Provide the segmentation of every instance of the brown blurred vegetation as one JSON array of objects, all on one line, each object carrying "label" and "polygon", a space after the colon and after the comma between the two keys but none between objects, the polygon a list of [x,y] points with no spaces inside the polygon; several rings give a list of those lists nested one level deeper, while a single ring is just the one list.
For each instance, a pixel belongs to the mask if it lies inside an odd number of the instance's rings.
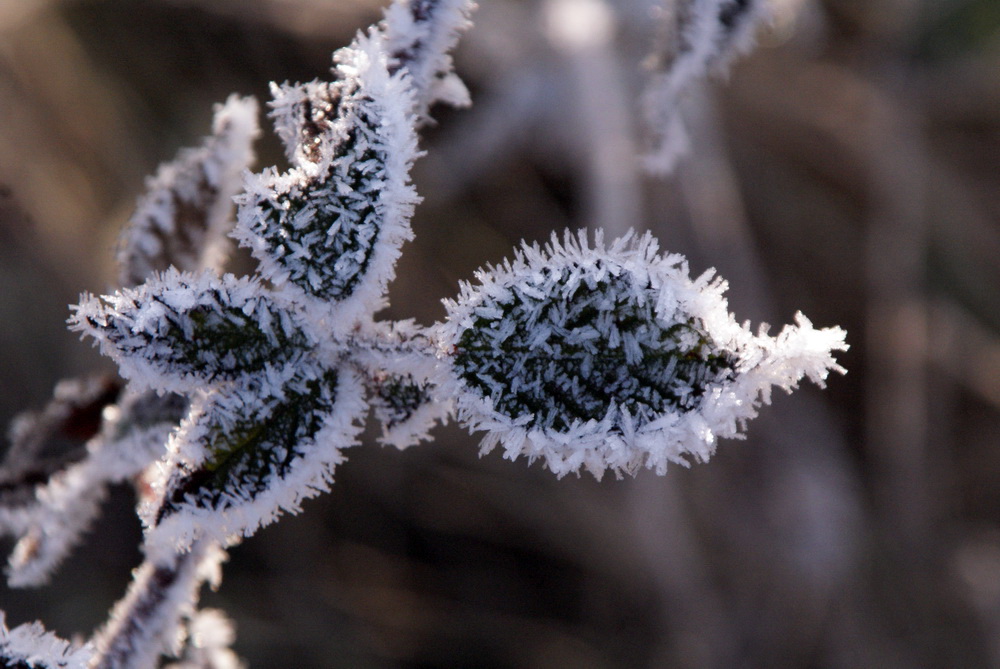
[{"label": "brown blurred vegetation", "polygon": [[[255,667],[592,667],[827,668],[1000,667],[1000,7],[995,0],[782,0],[783,18],[728,78],[692,95],[687,110],[695,151],[673,178],[642,177],[635,163],[640,62],[654,41],[648,1],[619,0],[615,44],[577,52],[560,51],[546,36],[542,1],[485,1],[456,59],[475,99],[471,111],[439,110],[414,178],[423,197],[387,315],[430,323],[444,314],[439,303],[479,266],[508,256],[519,239],[539,240],[564,227],[649,228],[669,250],[687,253],[695,273],[714,266],[731,282],[731,307],[739,319],[787,323],[799,308],[818,325],[842,325],[849,331],[848,376],[780,398],[750,428],[747,442],[723,442],[711,464],[628,480],[554,479],[537,465],[477,457],[476,440],[453,427],[438,430],[434,443],[400,453],[368,444],[352,450],[333,491],[234,550],[222,588],[204,602],[224,608],[238,623],[237,651]],[[330,52],[379,15],[375,0],[0,0],[0,418],[43,404],[57,378],[110,367],[64,329],[65,307],[80,291],[112,289],[112,248],[147,173],[208,131],[211,105],[234,91],[267,99],[268,80],[306,80],[326,74]],[[88,634],[123,591],[138,557],[139,529],[124,489],[107,504],[107,515],[51,586],[35,592],[0,590],[9,625],[37,618],[62,635]],[[281,162],[276,142],[268,137],[260,145],[260,166]]]}]

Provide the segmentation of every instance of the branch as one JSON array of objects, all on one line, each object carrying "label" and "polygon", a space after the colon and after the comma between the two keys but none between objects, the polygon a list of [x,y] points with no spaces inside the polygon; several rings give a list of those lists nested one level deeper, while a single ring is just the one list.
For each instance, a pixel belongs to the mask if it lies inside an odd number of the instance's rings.
[{"label": "branch", "polygon": [[87,669],[153,669],[161,653],[175,654],[179,652],[181,643],[179,623],[182,616],[192,615],[201,585],[208,580],[215,588],[221,578],[221,563],[226,557],[224,552],[212,541],[203,541],[192,546],[189,552],[176,554],[161,564],[148,560],[136,571],[134,581],[126,595],[113,609],[108,623],[94,638],[96,652]]}]

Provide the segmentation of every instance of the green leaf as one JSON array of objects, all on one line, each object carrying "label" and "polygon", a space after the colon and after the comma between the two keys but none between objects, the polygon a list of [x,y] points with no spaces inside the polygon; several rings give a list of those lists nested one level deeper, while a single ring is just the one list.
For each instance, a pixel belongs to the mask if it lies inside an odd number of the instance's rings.
[{"label": "green leaf", "polygon": [[241,197],[235,237],[260,261],[259,274],[280,289],[289,288],[296,299],[313,296],[338,312],[333,326],[347,328],[381,308],[387,282],[393,278],[401,244],[412,237],[410,221],[417,196],[410,182],[409,170],[417,154],[410,81],[401,73],[394,76],[388,73],[380,38],[359,36],[355,43],[336,53],[337,73],[344,78],[339,85],[312,84],[275,86],[274,116],[279,134],[287,144],[293,167],[285,173],[270,169],[247,178],[245,195]]},{"label": "green leaf", "polygon": [[[581,280],[575,268],[543,268],[536,274],[527,276],[501,296],[485,298],[473,312],[473,321],[460,335],[455,345],[454,365],[458,375],[470,389],[492,400],[495,411],[512,418],[531,417],[529,425],[565,432],[572,422],[601,421],[613,406],[644,422],[672,411],[694,410],[707,387],[733,374],[735,358],[715,345],[699,320],[690,316],[667,322],[656,315],[657,293],[649,286],[636,285],[636,278],[627,272],[605,274],[601,280]],[[599,265],[593,274],[603,274]]]},{"label": "green leaf", "polygon": [[160,501],[145,513],[152,543],[164,542],[173,549],[190,545],[191,541],[206,534],[221,541],[238,534],[249,534],[278,517],[282,511],[297,512],[301,500],[328,489],[334,466],[343,460],[340,450],[355,444],[366,409],[361,382],[349,371],[303,367],[280,386],[260,379],[224,387],[199,399],[173,439],[164,479],[155,485],[163,491]]},{"label": "green leaf", "polygon": [[[207,457],[200,465],[174,480],[157,514],[157,522],[186,504],[221,509],[240,501],[252,500],[282,479],[287,474],[295,460],[304,456],[312,445],[311,440],[319,431],[324,417],[333,410],[337,386],[337,372],[331,371],[287,393],[285,399],[228,425],[231,416],[214,416],[211,411],[202,416],[207,423],[206,445]],[[228,414],[230,406],[214,407],[221,414]]]},{"label": "green leaf", "polygon": [[133,289],[124,289],[113,295],[82,300],[71,320],[73,327],[97,339],[104,353],[118,361],[123,375],[145,387],[187,392],[202,386],[207,381],[228,380],[287,364],[312,348],[312,340],[299,325],[290,309],[270,298],[258,281],[226,275],[219,278],[211,272],[194,275],[171,270]]},{"label": "green leaf", "polygon": [[308,176],[303,172],[293,172],[294,179],[275,176],[274,192],[262,194],[256,203],[259,217],[255,230],[266,247],[268,258],[273,265],[266,265],[263,271],[286,279],[308,293],[324,300],[339,301],[351,295],[368,272],[382,228],[384,214],[375,207],[387,179],[383,173],[389,159],[385,147],[371,140],[377,134],[380,121],[367,101],[353,101],[357,107],[349,112],[353,126],[337,144],[332,158],[323,172]]}]

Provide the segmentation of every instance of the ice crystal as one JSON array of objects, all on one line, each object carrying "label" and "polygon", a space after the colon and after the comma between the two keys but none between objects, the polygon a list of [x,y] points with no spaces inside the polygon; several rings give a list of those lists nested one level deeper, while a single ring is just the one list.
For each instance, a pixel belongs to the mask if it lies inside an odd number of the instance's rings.
[{"label": "ice crystal", "polygon": [[432,384],[426,381],[418,381],[411,375],[396,375],[379,371],[370,381],[371,394],[369,401],[375,418],[382,426],[381,443],[394,446],[401,449],[418,443],[427,438],[427,432],[438,420],[442,420],[448,413],[448,404],[436,398]]},{"label": "ice crystal", "polygon": [[0,661],[3,667],[11,669],[85,669],[92,653],[91,646],[77,646],[58,638],[54,634],[45,631],[42,625],[36,622],[22,625],[10,630],[6,627],[4,614],[0,611]]},{"label": "ice crystal", "polygon": [[[56,385],[51,399],[43,410],[21,412],[12,422],[8,434],[10,445],[0,467],[0,515],[7,509],[20,507],[35,502],[35,485],[44,484],[54,474],[86,456],[86,443],[100,431],[104,409],[116,402],[122,390],[122,383],[108,376],[63,379]],[[5,524],[0,520],[0,532]]]},{"label": "ice crystal", "polygon": [[184,650],[184,656],[180,662],[165,665],[163,669],[240,669],[245,666],[229,647],[235,639],[235,631],[233,623],[219,609],[205,609],[196,612],[188,621],[187,643]]},{"label": "ice crystal", "polygon": [[430,331],[409,321],[370,323],[344,344],[352,351],[350,359],[360,370],[368,390],[368,399],[374,418],[383,427],[379,442],[402,449],[427,440],[429,431],[436,423],[446,421],[450,414],[452,406],[450,398],[443,396],[439,389],[440,377]]}]

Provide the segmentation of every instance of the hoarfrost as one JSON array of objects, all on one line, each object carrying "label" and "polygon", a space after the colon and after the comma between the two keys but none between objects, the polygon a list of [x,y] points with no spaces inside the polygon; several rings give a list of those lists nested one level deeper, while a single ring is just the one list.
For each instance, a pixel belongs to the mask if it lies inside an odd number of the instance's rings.
[{"label": "hoarfrost", "polygon": [[[239,199],[239,222],[234,235],[259,260],[261,275],[299,301],[307,301],[328,326],[344,331],[383,306],[386,285],[392,279],[402,243],[411,238],[410,217],[418,199],[409,179],[409,170],[418,153],[414,129],[412,87],[405,69],[391,75],[383,36],[376,30],[335,54],[335,72],[342,78],[338,85],[279,86],[275,109],[278,133],[296,144],[288,149],[298,164],[284,174],[271,169],[247,178],[245,194]],[[308,120],[294,120],[304,113]]]},{"label": "hoarfrost", "polygon": [[196,275],[171,269],[135,288],[127,288],[99,299],[84,294],[70,321],[71,328],[93,338],[103,353],[118,362],[121,374],[137,388],[150,388],[184,393],[196,390],[206,383],[259,372],[270,366],[288,364],[315,344],[289,312],[292,307],[270,298],[256,279],[239,278],[228,274],[218,278],[210,269]]},{"label": "hoarfrost", "polygon": [[157,272],[162,272],[173,266],[188,271],[217,266],[225,255],[225,235],[231,225],[232,199],[240,190],[242,174],[254,161],[253,142],[259,134],[257,122],[257,103],[252,97],[240,98],[234,95],[215,109],[213,132],[199,147],[182,150],[174,161],[161,165],[155,176],[146,181],[147,192],[141,199],[119,243],[120,285],[131,286],[139,284]]},{"label": "hoarfrost", "polygon": [[197,399],[189,416],[170,440],[168,454],[157,479],[151,483],[156,497],[139,510],[147,529],[146,550],[149,556],[167,556],[186,549],[203,536],[228,546],[278,518],[283,512],[298,513],[302,501],[329,489],[334,467],[344,461],[341,450],[355,444],[366,408],[361,381],[349,369],[323,370],[307,366],[297,369],[294,376],[280,385],[249,379],[240,383],[238,388],[212,391]]},{"label": "hoarfrost", "polygon": [[449,316],[440,333],[446,366],[450,366],[458,416],[472,430],[486,430],[483,453],[501,444],[507,457],[541,458],[559,476],[585,468],[599,479],[606,470],[631,474],[643,466],[664,473],[669,462],[707,461],[718,438],[740,438],[744,425],[769,398],[772,385],[791,391],[804,376],[821,385],[830,371],[845,371],[834,361],[833,352],[847,349],[841,328],[817,329],[801,314],[775,338],[753,334],[734,320],[723,296],[726,284],[709,273],[692,282],[682,256],[658,256],[656,242],[648,235],[629,235],[606,246],[599,232],[592,248],[583,232],[574,237],[567,231],[561,243],[555,235],[546,247],[522,246],[513,262],[477,274],[479,285],[464,284],[458,301],[445,301]]},{"label": "hoarfrost", "polygon": [[649,172],[664,174],[672,172],[678,160],[690,150],[690,144],[681,115],[681,106],[689,90],[713,72],[724,73],[737,55],[750,49],[756,32],[769,15],[764,0],[681,0],[677,2],[666,2],[660,10],[663,33],[660,47],[651,59],[653,73],[643,97],[644,112],[652,146],[644,161]]},{"label": "hoarfrost", "polygon": [[4,666],[16,669],[86,669],[93,649],[89,645],[79,646],[60,639],[50,632],[46,632],[43,626],[37,622],[24,624],[9,630],[6,626],[4,613],[0,612],[0,659]]}]

